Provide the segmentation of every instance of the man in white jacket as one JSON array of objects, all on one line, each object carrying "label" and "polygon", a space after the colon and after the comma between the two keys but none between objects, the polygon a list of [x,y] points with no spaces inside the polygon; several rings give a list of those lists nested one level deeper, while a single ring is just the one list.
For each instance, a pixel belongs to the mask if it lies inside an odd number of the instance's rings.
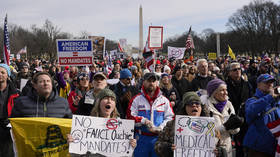
[{"label": "man in white jacket", "polygon": [[142,88],[141,93],[135,96],[131,101],[128,108],[127,115],[128,119],[135,119],[137,146],[134,152],[134,157],[155,157],[157,156],[154,150],[154,146],[156,141],[158,137],[158,133],[162,130],[168,121],[172,120],[174,114],[169,100],[161,94],[161,92],[158,86],[158,82],[159,78],[155,73],[148,73],[144,75],[144,80]]}]

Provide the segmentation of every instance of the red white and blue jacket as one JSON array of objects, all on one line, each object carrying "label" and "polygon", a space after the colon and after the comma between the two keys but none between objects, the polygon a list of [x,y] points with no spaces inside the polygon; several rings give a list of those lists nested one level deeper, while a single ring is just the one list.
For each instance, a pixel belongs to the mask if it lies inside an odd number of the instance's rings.
[{"label": "red white and blue jacket", "polygon": [[169,100],[164,96],[163,97],[162,93],[158,87],[157,88],[153,97],[150,97],[145,91],[143,87],[142,88],[141,93],[140,93],[133,98],[132,99],[129,104],[127,111],[127,118],[135,120],[136,131],[144,133],[150,133],[147,128],[144,124],[146,119],[150,120],[153,124],[157,128],[162,130],[168,121],[172,120],[174,116],[174,113],[171,105]]}]

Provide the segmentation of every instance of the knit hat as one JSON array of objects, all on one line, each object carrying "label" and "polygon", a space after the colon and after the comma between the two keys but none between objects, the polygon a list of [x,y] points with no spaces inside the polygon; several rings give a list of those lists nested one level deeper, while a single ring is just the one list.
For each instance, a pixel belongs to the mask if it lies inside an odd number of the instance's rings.
[{"label": "knit hat", "polygon": [[114,97],[112,98],[116,99],[116,95],[115,94],[112,90],[106,88],[102,90],[98,93],[97,98],[97,99],[101,100],[105,97]]},{"label": "knit hat", "polygon": [[7,73],[10,78],[11,73],[10,68],[7,64],[0,64],[0,67],[4,68],[7,72]]},{"label": "knit hat", "polygon": [[130,69],[129,71],[127,68],[120,71],[120,79],[122,79],[131,78],[132,76],[131,71],[130,73]]},{"label": "knit hat", "polygon": [[197,103],[201,104],[201,102],[200,98],[197,94],[196,92],[188,92],[184,94],[183,97],[183,104],[184,106],[192,104],[193,102],[197,102]]},{"label": "knit hat", "polygon": [[217,88],[220,88],[218,87],[222,84],[226,85],[227,84],[223,81],[219,79],[215,79],[211,80],[210,82],[208,82],[207,86],[207,90],[208,96],[210,96],[211,98],[211,96]]},{"label": "knit hat", "polygon": [[138,66],[133,65],[132,67],[131,65],[131,71],[139,69],[136,67]]},{"label": "knit hat", "polygon": [[165,65],[164,68],[164,72],[168,71],[167,70],[171,71],[170,67],[167,65]]},{"label": "knit hat", "polygon": [[161,75],[161,79],[166,76],[168,77],[169,75],[167,73],[164,73]]}]

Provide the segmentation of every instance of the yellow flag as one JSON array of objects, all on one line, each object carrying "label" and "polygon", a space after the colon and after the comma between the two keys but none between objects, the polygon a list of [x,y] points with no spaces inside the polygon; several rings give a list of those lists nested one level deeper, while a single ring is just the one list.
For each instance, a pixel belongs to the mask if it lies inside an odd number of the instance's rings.
[{"label": "yellow flag", "polygon": [[69,146],[67,142],[67,137],[65,136],[71,132],[72,119],[56,118],[10,118],[10,122],[12,126],[12,131],[15,148],[14,150],[18,157],[69,157]]},{"label": "yellow flag", "polygon": [[228,53],[230,57],[234,60],[236,59],[235,55],[229,45],[228,46]]}]

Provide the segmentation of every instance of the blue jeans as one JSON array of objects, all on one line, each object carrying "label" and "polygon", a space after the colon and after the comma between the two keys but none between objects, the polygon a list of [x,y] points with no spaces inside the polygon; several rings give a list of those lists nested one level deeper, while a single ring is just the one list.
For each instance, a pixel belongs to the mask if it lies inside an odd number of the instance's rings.
[{"label": "blue jeans", "polygon": [[[134,157],[157,157],[157,154],[155,152],[154,147],[157,140],[158,136],[149,136],[141,135],[137,133],[136,134],[136,139],[138,139],[137,142],[137,146],[134,151]],[[140,138],[137,138],[138,137]]]}]

